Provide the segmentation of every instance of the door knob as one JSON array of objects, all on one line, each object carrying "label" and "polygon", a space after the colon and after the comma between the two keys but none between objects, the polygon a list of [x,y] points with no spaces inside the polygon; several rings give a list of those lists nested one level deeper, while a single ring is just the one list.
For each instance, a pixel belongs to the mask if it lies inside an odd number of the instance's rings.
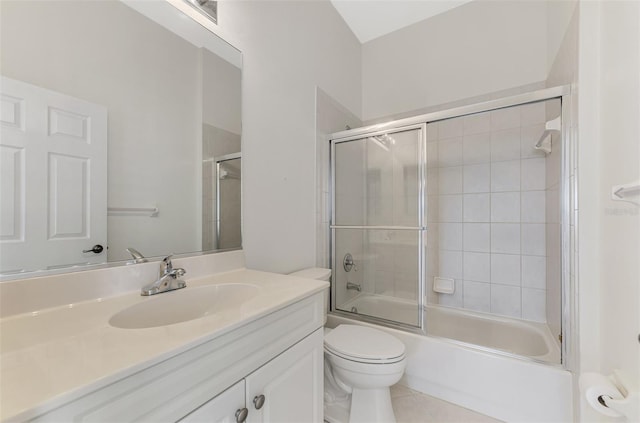
[{"label": "door knob", "polygon": [[254,396],[253,403],[254,405],[257,410],[258,410],[263,407],[263,406],[265,402],[265,397],[264,395],[260,395],[255,397]]},{"label": "door knob", "polygon": [[100,254],[104,249],[102,245],[98,244],[96,244],[90,249],[81,251],[84,253],[88,253],[92,252],[96,254]]},{"label": "door knob", "polygon": [[236,423],[243,423],[245,422],[248,415],[248,409],[246,408],[240,408],[242,409],[238,409],[235,414],[236,419]]}]

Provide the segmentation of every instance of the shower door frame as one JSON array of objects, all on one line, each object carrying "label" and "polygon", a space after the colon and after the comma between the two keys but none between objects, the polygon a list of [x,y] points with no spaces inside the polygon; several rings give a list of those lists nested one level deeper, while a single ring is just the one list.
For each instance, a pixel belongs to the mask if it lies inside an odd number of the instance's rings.
[{"label": "shower door frame", "polygon": [[[400,125],[382,130],[376,130],[357,135],[344,137],[330,140],[330,159],[331,215],[330,226],[331,234],[330,251],[332,271],[332,277],[330,303],[331,312],[362,321],[375,321],[389,327],[394,327],[413,332],[426,333],[424,309],[426,258],[423,252],[426,245],[425,240],[427,229],[425,221],[426,179],[426,139],[427,123],[415,123],[407,125]],[[380,135],[407,131],[419,130],[418,151],[418,176],[417,180],[418,192],[417,226],[413,227],[405,226],[392,226],[340,225],[336,225],[335,211],[335,148],[337,144],[359,140]],[[417,290],[418,325],[412,325],[373,316],[363,315],[337,310],[336,303],[336,285],[332,282],[336,280],[337,257],[333,254],[336,250],[335,245],[335,229],[378,230],[389,230],[393,231],[404,230],[418,232],[418,276],[419,280]]]},{"label": "shower door frame", "polygon": [[[335,224],[335,143],[362,138],[372,134],[382,134],[405,127],[413,127],[447,119],[556,99],[561,100],[561,158],[560,181],[561,269],[561,342],[562,367],[569,370],[575,370],[575,359],[577,324],[577,254],[574,240],[578,225],[577,202],[577,141],[572,120],[572,86],[563,85],[464,106],[456,107],[392,121],[334,133],[330,135],[331,150],[330,157],[331,216],[330,225],[331,230],[330,257],[333,272],[331,290],[330,313],[360,321],[398,328],[427,335],[424,308],[424,294],[426,290],[426,280],[423,273],[426,259],[424,249],[420,249],[420,281],[419,286],[420,328],[399,324],[394,324],[382,319],[336,310],[335,303],[335,278],[336,260],[334,256],[335,242]],[[538,362],[537,360],[513,354],[514,358]],[[424,234],[428,234],[428,226],[422,232],[421,242],[424,242]],[[424,155],[424,170],[426,173],[426,149],[423,149]],[[422,184],[428,183],[425,177]],[[420,217],[424,219],[423,212],[423,208]],[[426,130],[424,136],[426,143]]]}]

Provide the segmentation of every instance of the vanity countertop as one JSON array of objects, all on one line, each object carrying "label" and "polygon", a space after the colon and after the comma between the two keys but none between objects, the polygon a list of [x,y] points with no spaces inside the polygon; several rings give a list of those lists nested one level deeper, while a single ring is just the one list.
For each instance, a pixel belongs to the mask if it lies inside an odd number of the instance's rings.
[{"label": "vanity countertop", "polygon": [[[141,297],[138,291],[114,297],[89,301],[7,317],[0,320],[0,421],[17,417],[35,408],[50,409],[89,392],[93,391],[219,336],[327,288],[329,283],[243,269],[194,279],[187,279],[188,288],[216,284],[242,283],[256,285],[261,292],[240,307],[228,309],[200,318],[165,326],[140,329],[121,329],[110,326],[109,320],[116,312],[154,297]],[[157,295],[173,295],[169,292]]]}]

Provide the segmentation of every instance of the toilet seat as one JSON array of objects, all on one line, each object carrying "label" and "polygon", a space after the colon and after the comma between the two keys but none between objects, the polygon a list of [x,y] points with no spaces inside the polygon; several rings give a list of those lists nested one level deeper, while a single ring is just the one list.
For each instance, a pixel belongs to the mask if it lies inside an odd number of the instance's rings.
[{"label": "toilet seat", "polygon": [[325,350],[330,353],[347,360],[361,363],[378,364],[389,364],[398,362],[404,360],[405,356],[405,345],[394,337],[382,331],[364,326],[354,325],[340,325],[325,335],[324,344]]}]

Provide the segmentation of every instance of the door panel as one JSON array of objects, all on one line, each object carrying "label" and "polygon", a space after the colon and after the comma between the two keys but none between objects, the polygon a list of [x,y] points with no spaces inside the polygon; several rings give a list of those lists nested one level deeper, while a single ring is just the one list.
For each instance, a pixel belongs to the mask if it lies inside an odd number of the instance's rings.
[{"label": "door panel", "polygon": [[[323,329],[321,328],[310,335],[250,375],[246,379],[248,418],[247,423],[301,423],[322,422],[323,418]],[[257,409],[254,403],[254,399],[264,394],[264,405]]]},{"label": "door panel", "polygon": [[2,76],[0,161],[2,178],[0,204],[0,272],[7,273],[51,268],[77,264],[100,263],[106,261],[106,249],[100,254],[81,252],[99,244],[107,246],[106,210],[107,205],[107,111],[105,107]]},{"label": "door panel", "polygon": [[182,423],[236,423],[236,412],[245,407],[245,383],[243,379],[222,393],[195,410],[184,418],[179,421]]}]

